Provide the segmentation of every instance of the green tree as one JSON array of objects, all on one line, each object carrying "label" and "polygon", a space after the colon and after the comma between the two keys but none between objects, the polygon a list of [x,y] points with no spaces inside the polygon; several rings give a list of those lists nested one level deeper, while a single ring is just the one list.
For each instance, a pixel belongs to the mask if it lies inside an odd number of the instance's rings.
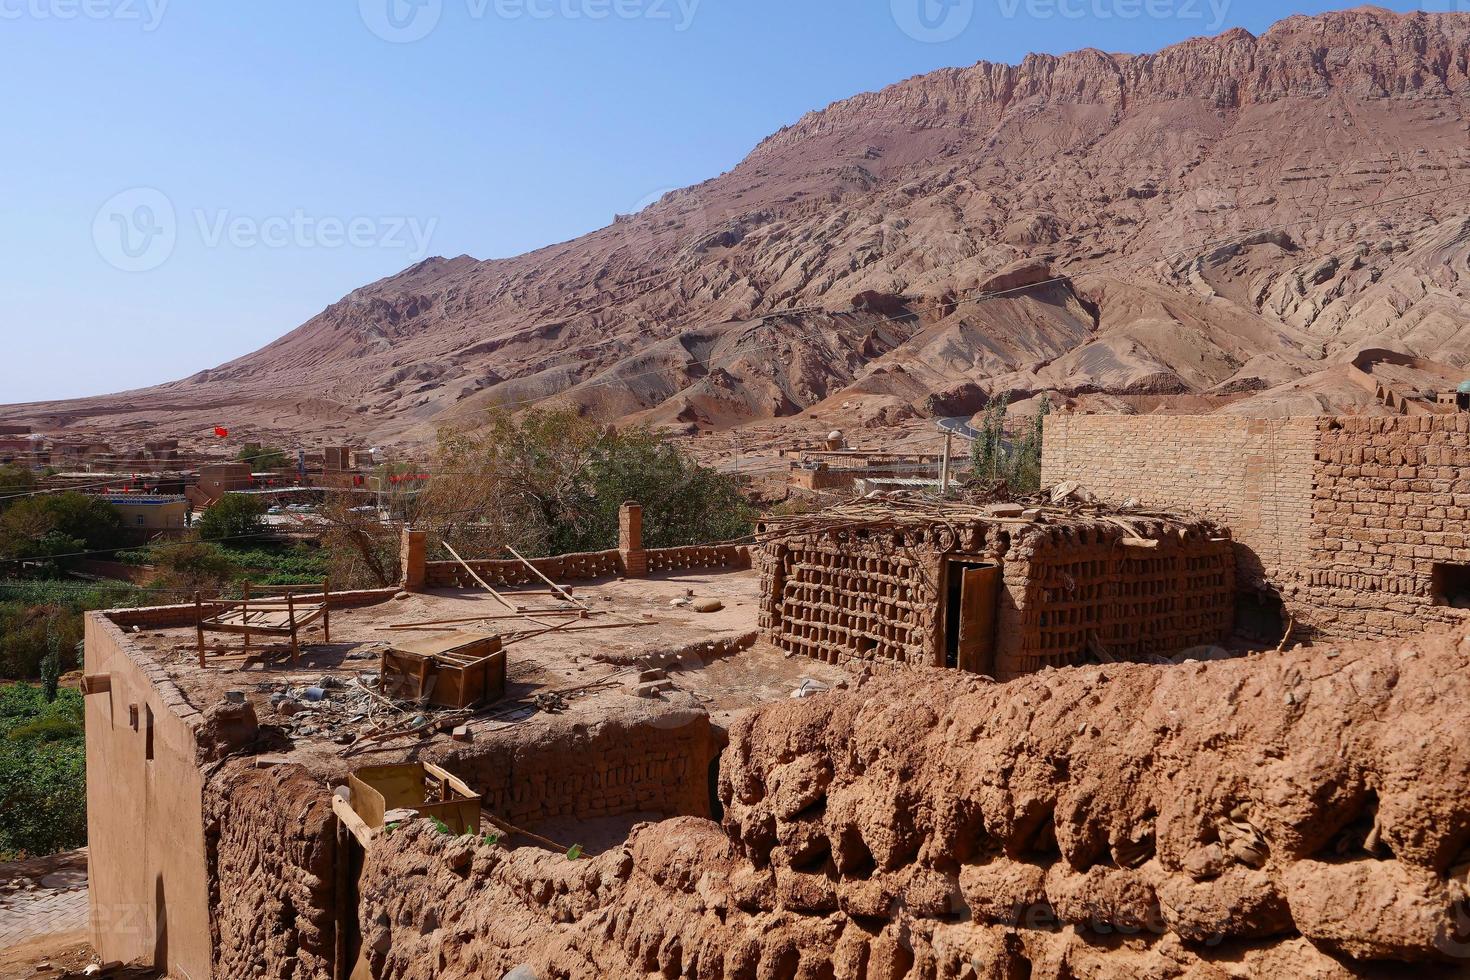
[{"label": "green tree", "polygon": [[501,414],[477,432],[440,432],[439,465],[443,475],[433,477],[418,507],[420,523],[465,552],[492,554],[509,544],[524,552],[542,555],[607,549],[616,545],[618,508],[629,499],[643,504],[644,541],[650,548],[735,539],[749,533],[753,513],[734,478],[702,466],[646,427],[617,430],[568,411],[534,411],[516,415]]},{"label": "green tree", "polygon": [[12,464],[0,465],[0,512],[16,501],[24,498],[18,495],[29,493],[35,489],[38,482],[34,473],[27,468]]},{"label": "green tree", "polygon": [[261,534],[265,528],[264,519],[268,507],[261,498],[242,494],[227,493],[207,509],[196,523],[200,537],[207,541],[235,540]]},{"label": "green tree", "polygon": [[976,438],[972,445],[972,474],[975,479],[990,483],[1003,482],[1012,493],[1030,493],[1039,490],[1044,426],[1044,421],[1050,410],[1050,397],[1044,392],[1037,401],[1037,412],[1023,433],[1009,441],[1006,430],[1009,397],[994,398],[984,409]]},{"label": "green tree", "polygon": [[292,461],[286,451],[278,447],[251,443],[245,445],[237,456],[237,461],[249,463],[255,470],[273,470],[286,469],[292,467]]},{"label": "green tree", "polygon": [[82,696],[75,690],[60,690],[55,700],[48,700],[42,688],[17,683],[0,689],[0,810],[7,818],[0,822],[0,860],[11,860],[77,848],[86,843],[85,749]]},{"label": "green tree", "polygon": [[16,561],[34,561],[61,558],[82,551],[115,549],[125,542],[125,532],[120,513],[104,499],[76,493],[62,493],[24,498],[0,514],[0,558]]},{"label": "green tree", "polygon": [[177,591],[180,599],[195,591],[215,593],[222,589],[236,576],[237,566],[223,549],[212,543],[195,540],[181,540],[158,545],[151,549],[151,560],[158,572],[155,587]]}]

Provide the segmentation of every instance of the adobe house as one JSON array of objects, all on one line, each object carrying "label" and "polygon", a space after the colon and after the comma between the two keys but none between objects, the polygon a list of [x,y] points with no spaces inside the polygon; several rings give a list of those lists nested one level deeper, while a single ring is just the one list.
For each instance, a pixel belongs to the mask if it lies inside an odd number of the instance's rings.
[{"label": "adobe house", "polygon": [[941,512],[895,505],[876,517],[872,505],[860,504],[763,526],[756,562],[762,576],[760,625],[768,641],[786,651],[833,663],[868,662],[876,665],[951,668],[1007,679],[1048,667],[1077,664],[1090,659],[1137,659],[1223,641],[1231,632],[1235,602],[1234,559],[1228,534],[1212,523],[1160,516],[1076,514],[1051,509],[1006,515],[949,504]]},{"label": "adobe house", "polygon": [[[207,664],[198,658],[196,623],[226,605],[213,603],[87,613],[84,650],[91,942],[103,959],[154,965],[169,975],[197,980],[261,976],[348,977],[361,953],[353,870],[362,856],[340,827],[333,794],[385,766],[452,773],[491,818],[594,851],[618,844],[634,824],[656,817],[711,816],[717,806],[713,770],[733,712],[788,697],[793,682],[780,676],[785,657],[757,645],[754,615],[758,582],[745,547],[643,548],[640,509],[631,503],[622,509],[618,548],[583,556],[458,562],[429,561],[424,532],[404,531],[400,584],[388,589],[330,593],[330,643],[320,620],[304,630],[299,664],[261,635],[249,651],[234,637],[212,638]],[[386,710],[382,694],[370,689],[387,643],[446,636],[424,620],[507,639],[505,692],[468,712],[410,703],[401,716],[409,731],[374,722]],[[661,664],[722,704],[717,708],[664,680],[645,684],[641,673]],[[574,600],[554,597],[541,575],[575,587]],[[690,609],[689,590],[721,602],[716,611]],[[487,582],[526,616],[512,614],[483,588]],[[299,693],[334,678],[315,703]],[[420,714],[436,724],[413,729]]]}]

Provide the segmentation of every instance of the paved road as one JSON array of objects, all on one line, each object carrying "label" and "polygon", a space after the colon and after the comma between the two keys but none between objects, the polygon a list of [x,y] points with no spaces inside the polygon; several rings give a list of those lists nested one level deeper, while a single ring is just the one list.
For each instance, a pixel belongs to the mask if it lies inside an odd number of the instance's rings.
[{"label": "paved road", "polygon": [[88,904],[86,850],[82,850],[65,854],[0,865],[0,959],[4,950],[37,937],[85,930],[88,926]]}]

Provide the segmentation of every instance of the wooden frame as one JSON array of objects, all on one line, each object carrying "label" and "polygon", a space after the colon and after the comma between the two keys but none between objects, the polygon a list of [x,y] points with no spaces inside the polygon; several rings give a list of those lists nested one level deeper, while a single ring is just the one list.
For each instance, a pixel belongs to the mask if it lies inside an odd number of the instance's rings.
[{"label": "wooden frame", "polygon": [[452,708],[466,708],[497,700],[504,696],[506,680],[506,658],[500,636],[468,632],[454,632],[447,635],[398,641],[390,648],[383,650],[380,659],[380,673],[384,693],[408,687],[412,690],[394,695],[410,700],[422,698],[435,705]]},{"label": "wooden frame", "polygon": [[[385,814],[398,809],[411,809],[423,816],[438,819],[455,834],[477,833],[480,823],[482,797],[448,771],[431,763],[412,763],[369,767],[350,773],[348,781],[351,808],[367,828],[376,832],[384,826]],[[437,790],[438,802],[428,803],[430,786]]]},{"label": "wooden frame", "polygon": [[[263,597],[255,598],[251,584],[245,583],[243,601],[213,601],[214,614],[207,616],[199,592],[194,595],[199,666],[206,668],[205,632],[243,635],[245,651],[249,652],[252,634],[289,637],[293,664],[298,661],[300,653],[299,632],[307,626],[319,620],[323,622],[324,642],[330,643],[330,581],[325,579],[320,586],[306,585],[253,587]],[[315,602],[298,601],[309,595],[320,600]]]}]

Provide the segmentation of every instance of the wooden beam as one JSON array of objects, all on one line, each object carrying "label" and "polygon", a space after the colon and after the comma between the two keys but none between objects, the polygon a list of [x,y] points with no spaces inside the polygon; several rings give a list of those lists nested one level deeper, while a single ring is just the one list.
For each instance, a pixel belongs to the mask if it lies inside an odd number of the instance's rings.
[{"label": "wooden beam", "polygon": [[111,688],[111,678],[109,674],[98,674],[94,675],[85,675],[82,680],[81,688],[84,695],[90,695],[109,692]]},{"label": "wooden beam", "polygon": [[346,829],[366,848],[370,844],[377,833],[364,822],[347,801],[338,796],[333,795],[333,811]]}]

